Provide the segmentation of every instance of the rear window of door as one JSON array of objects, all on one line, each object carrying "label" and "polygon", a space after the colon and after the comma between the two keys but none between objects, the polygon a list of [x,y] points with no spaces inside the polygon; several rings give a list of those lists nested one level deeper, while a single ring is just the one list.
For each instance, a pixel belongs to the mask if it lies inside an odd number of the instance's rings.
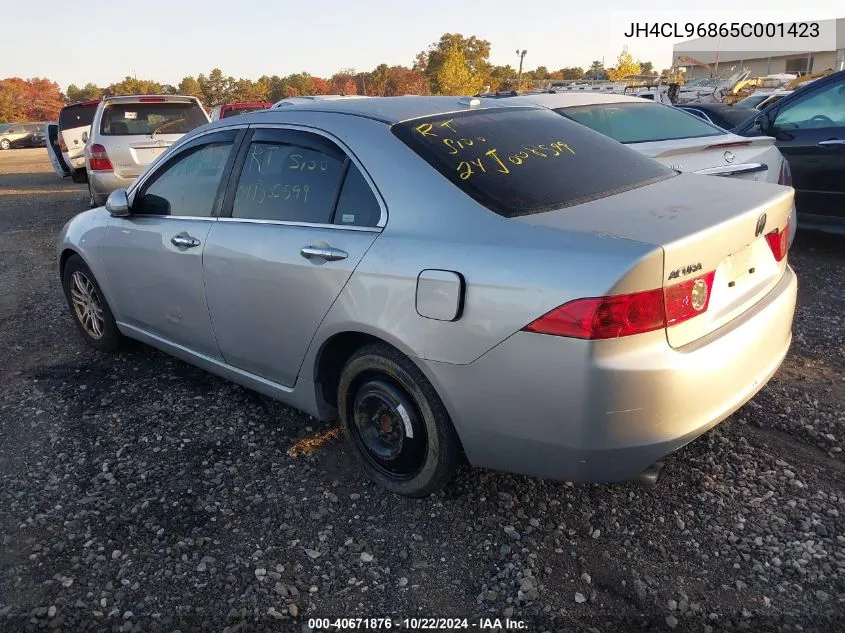
[{"label": "rear window of door", "polygon": [[324,137],[299,131],[259,130],[247,149],[236,187],[231,216],[237,218],[281,222],[321,224],[335,224],[343,226],[374,227],[380,220],[381,208],[371,187],[358,168],[338,146]]},{"label": "rear window of door", "polygon": [[101,133],[106,136],[113,135],[122,136],[129,135],[184,134],[208,121],[197,103],[173,102],[137,102],[135,103],[111,103],[104,107],[100,128]]},{"label": "rear window of door", "polygon": [[776,130],[801,130],[845,126],[845,81],[840,81],[810,92],[802,97],[783,107],[777,115],[774,124]]},{"label": "rear window of door", "polygon": [[[506,217],[518,216],[558,209],[607,196],[674,176],[675,172],[647,157],[550,110],[529,108],[491,108],[487,109],[425,117],[396,124],[391,128],[395,135],[462,191],[493,212]],[[643,102],[642,107],[655,107]]]}]

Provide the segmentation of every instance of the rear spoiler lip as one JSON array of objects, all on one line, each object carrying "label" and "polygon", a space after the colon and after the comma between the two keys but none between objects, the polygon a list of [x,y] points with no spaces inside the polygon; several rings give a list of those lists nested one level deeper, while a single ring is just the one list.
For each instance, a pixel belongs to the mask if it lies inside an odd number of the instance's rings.
[{"label": "rear spoiler lip", "polygon": [[648,155],[653,158],[660,158],[710,149],[717,149],[723,144],[727,150],[734,144],[741,142],[745,143],[745,147],[757,147],[771,146],[775,144],[775,139],[767,136],[751,137],[739,137],[732,135],[736,140],[713,141],[711,137],[703,137],[684,139],[690,141],[690,144],[657,152],[653,154],[649,153]]},{"label": "rear spoiler lip", "polygon": [[730,176],[749,173],[768,171],[768,165],[763,163],[743,163],[745,164],[726,165],[700,169],[690,173],[706,175],[725,176]]}]

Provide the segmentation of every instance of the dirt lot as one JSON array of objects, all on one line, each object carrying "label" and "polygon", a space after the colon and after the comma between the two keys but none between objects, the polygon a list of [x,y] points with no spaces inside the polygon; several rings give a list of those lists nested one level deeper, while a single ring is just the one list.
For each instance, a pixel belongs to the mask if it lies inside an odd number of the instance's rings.
[{"label": "dirt lot", "polygon": [[[752,402],[719,427],[668,459],[663,482],[653,490],[632,485],[576,486],[466,468],[446,493],[416,502],[387,494],[365,481],[345,446],[313,419],[142,346],[114,357],[89,351],[75,331],[58,284],[54,245],[62,224],[86,206],[86,188],[56,178],[42,150],[0,151],[0,631],[309,631],[309,617],[466,617],[468,629],[483,630],[478,619],[511,617],[533,631],[845,631],[845,341],[842,300],[845,295],[845,242],[801,233],[790,256],[801,286],[792,351],[776,377]],[[317,436],[327,441],[312,454],[290,455],[301,440]]]}]

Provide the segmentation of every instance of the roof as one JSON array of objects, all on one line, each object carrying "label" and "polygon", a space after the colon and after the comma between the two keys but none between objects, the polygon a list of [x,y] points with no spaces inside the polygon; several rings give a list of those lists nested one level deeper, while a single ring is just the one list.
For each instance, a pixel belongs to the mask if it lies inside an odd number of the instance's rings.
[{"label": "roof", "polygon": [[523,94],[516,96],[504,96],[484,98],[484,102],[495,102],[501,105],[538,105],[549,108],[554,108],[624,102],[643,102],[643,98],[609,93],[599,93],[561,92],[553,93],[543,92],[545,93]]},{"label": "roof", "polygon": [[378,97],[347,99],[312,100],[305,102],[298,102],[288,107],[271,109],[242,115],[256,121],[265,121],[279,115],[283,112],[298,111],[310,111],[336,113],[352,115],[373,119],[392,124],[411,119],[472,109],[480,109],[518,105],[524,106],[531,105],[530,100],[523,103],[511,103],[510,99],[499,100],[487,99],[472,99],[476,104],[470,105],[470,97],[434,96],[399,96],[395,97]]}]

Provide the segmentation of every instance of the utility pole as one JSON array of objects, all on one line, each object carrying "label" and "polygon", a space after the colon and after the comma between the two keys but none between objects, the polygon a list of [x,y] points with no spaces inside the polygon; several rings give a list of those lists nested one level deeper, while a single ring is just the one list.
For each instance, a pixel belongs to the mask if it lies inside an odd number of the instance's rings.
[{"label": "utility pole", "polygon": [[519,60],[518,80],[518,84],[517,91],[521,90],[521,78],[523,66],[523,62],[524,58],[527,53],[527,50],[521,50],[517,49],[515,53],[519,56],[520,62]]}]

